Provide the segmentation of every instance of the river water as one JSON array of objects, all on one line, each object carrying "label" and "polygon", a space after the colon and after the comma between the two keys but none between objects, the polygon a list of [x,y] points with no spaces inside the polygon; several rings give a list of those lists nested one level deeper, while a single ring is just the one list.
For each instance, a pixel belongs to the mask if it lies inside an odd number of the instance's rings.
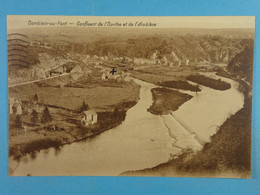
[{"label": "river water", "polygon": [[189,101],[182,105],[177,111],[173,112],[173,116],[180,122],[184,124],[185,128],[191,131],[196,133],[200,139],[206,142],[210,141],[210,136],[216,133],[216,131],[224,122],[228,117],[234,114],[243,107],[244,97],[242,93],[238,91],[238,83],[230,79],[218,76],[213,73],[204,73],[204,75],[211,77],[215,79],[220,79],[227,82],[231,84],[231,89],[222,91],[213,89],[200,85],[201,91],[199,94],[193,93],[193,98]]},{"label": "river water", "polygon": [[79,142],[66,145],[59,151],[52,148],[38,152],[34,158],[27,156],[20,162],[12,174],[18,176],[23,176],[29,174],[33,176],[69,175],[104,176],[116,176],[123,172],[131,170],[137,170],[155,166],[164,162],[168,161],[171,155],[179,153],[181,148],[190,147],[198,151],[202,146],[194,137],[190,132],[195,132],[197,136],[204,141],[208,141],[210,136],[216,132],[216,127],[222,124],[229,115],[233,114],[243,106],[243,95],[237,91],[238,84],[232,80],[222,78],[232,84],[231,89],[224,91],[220,91],[201,86],[202,91],[197,94],[193,93],[194,97],[183,105],[171,115],[157,116],[151,114],[147,110],[152,104],[152,98],[151,89],[158,86],[135,79],[135,82],[141,86],[139,100],[137,104],[127,111],[125,121],[117,127],[107,131],[96,137]]}]

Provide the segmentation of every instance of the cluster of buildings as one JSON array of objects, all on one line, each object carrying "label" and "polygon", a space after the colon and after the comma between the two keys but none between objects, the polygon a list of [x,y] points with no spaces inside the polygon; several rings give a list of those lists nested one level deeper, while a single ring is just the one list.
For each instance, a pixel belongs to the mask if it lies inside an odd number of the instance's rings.
[{"label": "cluster of buildings", "polygon": [[49,77],[59,75],[65,73],[83,73],[83,72],[82,68],[78,65],[76,65],[64,64],[65,65],[61,65],[55,68],[50,69],[45,72],[46,77]]},{"label": "cluster of buildings", "polygon": [[104,72],[102,75],[102,81],[116,80],[117,82],[121,82],[123,81],[128,82],[130,81],[130,77],[129,74],[128,74],[123,71],[119,72],[119,73],[115,71],[116,72],[112,71],[106,71],[108,72]]},{"label": "cluster of buildings", "polygon": [[[90,126],[97,123],[98,118],[98,114],[93,110],[87,110],[83,112],[83,116],[81,120],[81,124],[86,127]],[[17,116],[18,115],[22,115],[23,111],[22,106],[22,101],[18,99],[16,99],[12,97],[12,98],[9,99],[9,114],[13,114]]]}]

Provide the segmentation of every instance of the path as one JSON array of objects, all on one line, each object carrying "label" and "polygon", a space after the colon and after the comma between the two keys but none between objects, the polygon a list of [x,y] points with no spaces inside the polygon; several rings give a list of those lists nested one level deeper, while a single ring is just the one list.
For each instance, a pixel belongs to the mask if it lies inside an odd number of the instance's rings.
[{"label": "path", "polygon": [[21,83],[10,85],[7,87],[9,88],[23,85],[28,84],[34,83],[42,81],[51,79],[64,76],[70,75],[70,73],[64,73],[59,75],[46,78],[35,80]]}]

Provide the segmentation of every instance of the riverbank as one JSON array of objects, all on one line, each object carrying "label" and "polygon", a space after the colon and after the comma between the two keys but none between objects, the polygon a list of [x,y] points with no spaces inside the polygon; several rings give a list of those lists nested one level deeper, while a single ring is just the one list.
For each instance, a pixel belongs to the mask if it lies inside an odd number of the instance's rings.
[{"label": "riverbank", "polygon": [[35,152],[52,147],[58,149],[66,144],[70,144],[74,142],[85,140],[87,138],[93,137],[100,134],[105,131],[113,128],[119,125],[124,121],[127,110],[133,106],[138,102],[124,102],[124,103],[116,105],[116,109],[111,112],[98,112],[99,119],[98,123],[90,127],[83,127],[79,122],[75,122],[74,130],[70,132],[68,131],[72,129],[61,129],[56,127],[55,131],[51,128],[54,126],[50,124],[42,128],[37,129],[14,137],[16,142],[13,142],[13,140],[10,140],[9,149],[9,157],[10,157],[16,160],[20,160],[24,156],[27,154],[34,156]]},{"label": "riverbank", "polygon": [[216,134],[211,137],[211,142],[205,143],[201,151],[195,152],[190,149],[183,149],[179,155],[175,155],[172,159],[155,167],[136,171],[129,171],[122,174],[124,176],[167,176],[190,177],[205,177],[250,178],[251,162],[251,125],[252,97],[245,92],[248,91],[243,89],[245,97],[243,108],[227,119],[219,128]]},{"label": "riverbank", "polygon": [[[65,106],[71,106],[71,104],[67,104],[62,107],[59,107],[59,102],[55,105],[48,105],[49,111],[52,117],[53,121],[43,124],[39,121],[35,123],[31,123],[31,117],[30,112],[24,112],[21,118],[23,125],[26,125],[26,129],[22,128],[15,128],[15,117],[12,115],[9,116],[10,125],[9,132],[9,157],[18,160],[27,154],[34,156],[35,152],[52,147],[59,149],[61,146],[86,139],[100,134],[105,131],[120,125],[125,119],[126,112],[139,101],[139,92],[140,86],[139,86],[133,82],[126,84],[127,89],[127,94],[125,94],[125,85],[118,89],[122,92],[116,104],[109,104],[105,106],[98,104],[99,99],[95,99],[95,104],[100,105],[100,107],[90,104],[91,108],[97,110],[98,122],[90,127],[83,127],[80,122],[82,116],[77,109],[75,110],[63,108]],[[40,112],[46,105],[42,103],[37,103],[38,115],[39,119],[41,116]],[[23,109],[29,110],[30,103],[26,103],[24,96],[23,103]],[[114,102],[116,98],[112,100],[111,97],[106,102],[106,103],[111,99],[110,103]],[[110,96],[117,96],[117,93],[112,93]],[[11,173],[13,168],[10,168]],[[48,102],[48,99],[44,100]]]},{"label": "riverbank", "polygon": [[156,115],[168,114],[173,111],[177,110],[181,105],[192,98],[190,95],[179,92],[178,91],[164,88],[154,88],[150,91],[152,92],[153,102],[152,106],[147,110],[150,112]]},{"label": "riverbank", "polygon": [[[200,90],[200,89],[197,85],[193,85],[186,81],[185,77],[181,75],[182,76],[166,76],[160,72],[161,74],[155,72],[155,73],[138,72],[134,72],[131,76],[132,76],[138,79],[154,84],[159,86],[173,88],[175,89],[188,90],[195,92],[199,92]],[[166,75],[166,72],[165,73]]]},{"label": "riverbank", "polygon": [[226,90],[231,88],[231,84],[220,80],[221,79],[216,80],[205,76],[203,75],[189,75],[188,77],[187,75],[187,80],[203,85],[209,87],[213,89],[220,90]]},{"label": "riverbank", "polygon": [[238,90],[246,96],[252,96],[252,83],[250,83],[248,82],[237,78],[235,74],[231,74],[223,70],[221,70],[217,72],[216,75],[220,76],[234,80],[240,84]]}]

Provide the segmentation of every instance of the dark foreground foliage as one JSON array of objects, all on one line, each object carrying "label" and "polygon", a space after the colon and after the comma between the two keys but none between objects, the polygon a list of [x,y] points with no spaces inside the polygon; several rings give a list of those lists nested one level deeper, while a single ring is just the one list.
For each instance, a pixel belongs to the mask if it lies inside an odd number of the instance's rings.
[{"label": "dark foreground foliage", "polygon": [[45,139],[40,139],[42,140],[38,140],[27,143],[26,144],[16,145],[11,148],[10,148],[9,152],[9,156],[14,156],[15,159],[19,159],[24,155],[30,153],[34,153],[35,151],[39,151],[42,149],[46,149],[50,147],[53,147],[58,148],[61,144],[62,143],[61,140]]},{"label": "dark foreground foliage", "polygon": [[187,176],[210,177],[218,176],[229,177],[250,177],[251,169],[251,118],[252,100],[249,96],[245,101],[244,107],[225,121],[216,134],[211,137],[211,142],[205,144],[202,150],[196,153],[195,153],[189,148],[183,150],[181,154],[173,156],[172,160],[154,167],[138,171],[130,171],[120,174],[123,175],[133,175],[166,176]]},{"label": "dark foreground foliage", "polygon": [[191,158],[179,158],[173,162],[172,162],[177,170],[180,172],[202,172],[207,171],[212,172],[221,171],[226,169],[241,172],[250,172],[251,166],[251,102],[251,98],[247,98],[245,102],[244,108],[240,110],[234,115],[227,119],[224,123],[220,128],[217,134],[213,135],[210,143],[206,143],[201,151],[196,154]]},{"label": "dark foreground foliage", "polygon": [[254,41],[252,40],[248,42],[248,43],[244,50],[237,54],[235,56],[229,63],[227,67],[227,69],[230,73],[235,74],[241,78],[244,78],[251,83],[252,83],[253,75],[253,69],[254,51]]}]

